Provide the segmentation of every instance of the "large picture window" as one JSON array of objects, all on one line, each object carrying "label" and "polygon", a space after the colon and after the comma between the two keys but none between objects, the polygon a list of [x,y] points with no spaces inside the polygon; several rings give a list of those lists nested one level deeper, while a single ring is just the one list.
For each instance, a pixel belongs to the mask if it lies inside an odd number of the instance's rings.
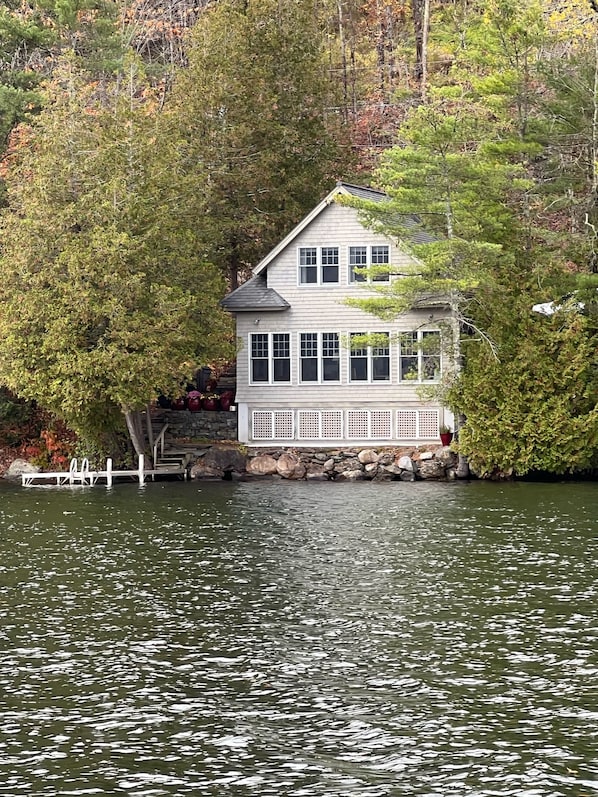
[{"label": "large picture window", "polygon": [[350,364],[349,373],[351,382],[377,382],[390,380],[390,342],[388,333],[374,333],[370,335],[363,332],[350,334]]},{"label": "large picture window", "polygon": [[290,333],[264,333],[251,335],[251,357],[250,370],[252,383],[267,383],[290,382]]},{"label": "large picture window", "polygon": [[[380,245],[364,246],[353,246],[349,247],[349,280],[351,283],[368,282],[381,282],[388,283],[390,279],[390,249],[388,245]],[[368,272],[361,269],[368,269]]]},{"label": "large picture window", "polygon": [[439,331],[419,331],[401,333],[399,340],[399,358],[400,362],[399,371],[401,381],[435,382],[440,380],[441,370],[441,337]]},{"label": "large picture window", "polygon": [[300,333],[300,382],[338,382],[340,378],[340,345],[338,333],[330,333]]},{"label": "large picture window", "polygon": [[300,247],[299,252],[299,275],[298,280],[300,285],[339,284],[339,247]]}]

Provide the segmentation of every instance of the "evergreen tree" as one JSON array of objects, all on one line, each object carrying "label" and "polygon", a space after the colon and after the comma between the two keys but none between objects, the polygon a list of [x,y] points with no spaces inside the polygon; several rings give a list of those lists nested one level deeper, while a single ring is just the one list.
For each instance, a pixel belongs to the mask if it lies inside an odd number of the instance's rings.
[{"label": "evergreen tree", "polygon": [[69,64],[52,85],[48,104],[34,126],[30,147],[12,171],[9,182],[10,207],[3,215],[0,303],[0,380],[21,396],[32,398],[61,418],[88,443],[105,441],[124,414],[137,453],[143,452],[137,413],[161,391],[175,391],[199,364],[227,353],[228,319],[217,304],[224,291],[216,269],[198,258],[196,236],[177,218],[178,186],[172,184],[167,144],[157,141],[154,97],[133,62],[100,98]]},{"label": "evergreen tree", "polygon": [[346,150],[343,154],[340,123],[334,111],[333,88],[323,56],[321,29],[309,5],[288,0],[223,0],[203,13],[194,29],[189,46],[189,66],[178,73],[170,106],[172,126],[178,130],[179,144],[174,155],[182,172],[193,182],[198,168],[205,172],[206,181],[186,211],[204,227],[206,255],[220,265],[234,288],[239,274],[245,273],[320,199],[349,158]]}]

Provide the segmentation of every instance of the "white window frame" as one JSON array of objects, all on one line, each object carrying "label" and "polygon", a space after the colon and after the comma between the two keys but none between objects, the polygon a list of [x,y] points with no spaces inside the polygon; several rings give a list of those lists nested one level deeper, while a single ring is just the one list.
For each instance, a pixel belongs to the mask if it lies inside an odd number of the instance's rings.
[{"label": "white window frame", "polygon": [[[340,285],[341,266],[340,249],[338,245],[333,244],[322,246],[302,246],[297,248],[297,283],[298,287],[304,288],[328,286],[336,286]],[[316,268],[316,282],[306,282],[302,281],[302,268]],[[337,277],[336,281],[324,281],[323,276],[324,268],[332,266],[336,266],[337,272]],[[302,264],[302,253],[308,250],[315,250],[316,262],[312,264]],[[323,263],[323,252],[336,251],[336,264]]]},{"label": "white window frame", "polygon": [[[303,331],[298,333],[297,351],[298,361],[298,382],[301,384],[322,384],[329,385],[341,383],[341,337],[340,333],[334,331],[312,332]],[[324,356],[324,335],[336,335],[336,343],[338,367],[338,379],[324,379],[324,361],[333,358]],[[302,339],[304,335],[311,335],[316,336],[317,350],[316,356],[312,358],[303,357],[303,341]],[[315,380],[303,379],[303,359],[316,359],[317,378]]]},{"label": "white window frame", "polygon": [[[353,336],[378,335],[387,335],[388,339],[388,347],[372,346],[367,346],[355,351],[365,351],[365,354],[358,355],[353,351],[349,344],[348,359],[348,383],[357,385],[374,384],[372,385],[382,384],[387,385],[391,383],[392,360],[392,355],[391,336],[388,330],[372,332],[349,332],[349,343]],[[367,379],[352,379],[352,371],[353,359],[359,357],[361,358],[365,357],[366,361]],[[374,379],[374,360],[380,357],[385,357],[388,361],[388,377],[384,379]],[[385,355],[376,354],[375,352],[383,347],[389,352]]]},{"label": "white window frame", "polygon": [[[390,284],[391,255],[391,247],[387,244],[359,244],[349,246],[347,251],[348,277],[349,284]],[[354,270],[356,268],[367,268],[380,265],[388,265],[388,270],[387,274],[380,274],[372,276],[371,274],[361,274],[357,275]],[[386,249],[387,258],[387,262],[374,262],[374,251],[380,249]],[[363,265],[352,262],[354,258],[354,250],[365,250],[365,257],[366,261]],[[377,258],[380,253],[376,253]]]},{"label": "white window frame", "polygon": [[[252,385],[283,385],[291,384],[292,378],[292,335],[288,332],[252,333],[249,334],[248,358],[249,356],[249,383]],[[268,380],[254,380],[254,362],[259,360],[267,362],[267,368]],[[259,337],[267,339],[267,356],[263,357],[254,357],[254,338]],[[275,344],[280,342],[274,339],[279,336],[286,336],[288,348],[288,356],[284,357],[275,357]],[[275,365],[277,360],[288,360],[288,379],[275,379]]]},{"label": "white window frame", "polygon": [[[436,384],[441,380],[443,369],[442,342],[442,335],[440,329],[418,329],[414,330],[403,331],[399,334],[398,345],[398,374],[399,382],[403,384]],[[437,335],[439,345],[437,354],[427,354],[423,342],[426,335]],[[403,354],[403,335],[415,336],[414,346],[416,351],[412,353]],[[432,358],[438,358],[438,378],[425,378],[426,366],[433,365]],[[407,373],[411,373],[415,369],[415,377],[406,376]],[[417,362],[407,367],[407,361],[413,361]]]}]

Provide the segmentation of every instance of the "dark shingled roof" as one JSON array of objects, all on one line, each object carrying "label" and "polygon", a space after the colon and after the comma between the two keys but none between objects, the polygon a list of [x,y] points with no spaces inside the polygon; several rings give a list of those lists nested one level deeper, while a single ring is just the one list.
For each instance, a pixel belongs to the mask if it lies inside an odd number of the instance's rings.
[{"label": "dark shingled roof", "polygon": [[266,275],[265,271],[253,277],[225,297],[221,302],[221,306],[230,312],[253,311],[281,311],[289,308],[290,304],[273,289],[267,286]]},{"label": "dark shingled roof", "polygon": [[373,201],[382,201],[388,199],[388,195],[381,191],[369,187],[353,185],[345,182],[339,181],[336,186],[343,188],[352,195],[358,198]]},{"label": "dark shingled roof", "polygon": [[[423,244],[435,242],[438,238],[425,230],[418,215],[412,215],[403,215],[395,217],[402,227],[407,231],[408,235],[406,235],[410,243],[419,244]],[[336,187],[341,187],[347,191],[351,195],[364,200],[381,202],[389,199],[389,196],[384,192],[368,187],[354,185],[339,181]]]}]

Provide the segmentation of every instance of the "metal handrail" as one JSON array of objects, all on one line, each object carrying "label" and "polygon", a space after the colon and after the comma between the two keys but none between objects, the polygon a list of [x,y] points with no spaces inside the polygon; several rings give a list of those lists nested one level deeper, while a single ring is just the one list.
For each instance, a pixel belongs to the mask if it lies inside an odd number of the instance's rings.
[{"label": "metal handrail", "polygon": [[159,433],[158,437],[155,439],[153,447],[153,466],[156,470],[158,459],[158,449],[160,449],[160,456],[164,456],[165,437],[165,433],[168,427],[168,422],[162,428]]}]

